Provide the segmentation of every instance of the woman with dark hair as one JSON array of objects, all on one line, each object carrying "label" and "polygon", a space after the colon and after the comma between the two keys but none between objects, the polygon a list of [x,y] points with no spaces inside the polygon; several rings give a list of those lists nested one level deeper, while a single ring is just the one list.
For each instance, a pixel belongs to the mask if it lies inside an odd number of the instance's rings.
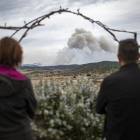
[{"label": "woman with dark hair", "polygon": [[22,51],[21,47],[18,42],[11,38],[7,37],[6,37],[0,40],[0,140],[33,140],[32,129],[31,131],[30,121],[34,116],[35,115],[36,103],[36,99],[35,99],[32,87],[30,80],[27,77],[16,70],[15,67],[22,63]]}]

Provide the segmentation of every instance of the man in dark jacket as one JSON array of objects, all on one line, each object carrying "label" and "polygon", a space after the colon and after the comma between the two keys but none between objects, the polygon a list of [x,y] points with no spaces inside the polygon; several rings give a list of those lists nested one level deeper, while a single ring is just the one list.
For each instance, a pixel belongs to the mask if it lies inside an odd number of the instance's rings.
[{"label": "man in dark jacket", "polygon": [[118,55],[119,63],[121,67],[119,71],[105,78],[103,82],[102,83],[100,91],[97,100],[96,109],[97,113],[104,114],[106,114],[106,117],[104,127],[103,138],[106,138],[106,140],[140,140],[140,70],[136,62],[139,58],[139,49],[138,45],[135,40],[131,39],[127,39],[120,42],[119,45]]}]

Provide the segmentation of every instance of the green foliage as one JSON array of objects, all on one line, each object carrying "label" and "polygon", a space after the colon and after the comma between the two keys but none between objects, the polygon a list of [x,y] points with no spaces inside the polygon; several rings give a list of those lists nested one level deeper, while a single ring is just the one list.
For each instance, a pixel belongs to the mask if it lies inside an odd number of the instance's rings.
[{"label": "green foliage", "polygon": [[34,75],[38,74],[41,74],[41,72],[39,71],[34,71],[30,73],[31,75],[36,74]]},{"label": "green foliage", "polygon": [[111,66],[112,65],[119,66],[119,63],[116,61],[104,61],[100,62],[94,63],[83,64],[83,66],[95,66],[93,67],[98,66]]},{"label": "green foliage", "polygon": [[113,72],[119,70],[120,67],[118,66],[113,65],[109,66],[102,66],[94,68],[96,69],[96,72],[100,73],[104,73],[112,71],[110,72]]},{"label": "green foliage", "polygon": [[38,123],[38,119],[37,117],[33,123],[32,122],[32,127],[35,135],[37,139],[48,140],[46,139],[53,140],[88,140],[99,140],[103,126],[103,124],[104,116],[97,114],[96,115],[95,108],[96,100],[99,88],[99,87],[92,82],[86,77],[79,77],[78,75],[77,79],[77,83],[73,83],[73,81],[69,79],[65,83],[62,87],[62,83],[56,81],[52,79],[48,81],[41,81],[34,87],[38,103],[37,114],[40,118],[39,117],[39,121],[44,123]]},{"label": "green foliage", "polygon": [[65,69],[71,69],[76,68],[82,66],[95,66],[93,67],[100,66],[108,66],[112,65],[119,66],[119,63],[116,61],[104,61],[95,63],[90,63],[79,65],[75,64],[71,65],[64,65],[50,66],[45,66],[39,67],[35,65],[31,67],[32,66],[19,66],[16,68],[23,69],[31,69],[35,70],[33,69],[42,70],[49,70],[53,69],[51,70],[56,69],[60,69],[65,70],[63,69],[67,70]]},{"label": "green foliage", "polygon": [[89,73],[96,74],[101,73],[99,74],[106,73],[111,73],[116,71],[119,70],[120,67],[115,65],[107,65],[105,66],[80,66],[76,68],[69,70],[65,70],[64,73],[61,74],[65,75],[69,75],[67,74],[71,75],[80,74],[78,73],[83,74]]}]

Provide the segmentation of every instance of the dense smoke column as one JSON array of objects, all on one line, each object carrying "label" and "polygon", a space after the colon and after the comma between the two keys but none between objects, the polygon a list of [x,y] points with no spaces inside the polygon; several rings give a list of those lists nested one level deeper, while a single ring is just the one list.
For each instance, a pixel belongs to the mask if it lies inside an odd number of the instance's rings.
[{"label": "dense smoke column", "polygon": [[[57,53],[56,61],[54,63],[55,65],[66,64],[78,64],[94,62],[102,61],[105,59],[109,59],[113,58],[116,59],[117,48],[117,44],[114,41],[106,39],[104,36],[102,36],[98,38],[93,35],[90,31],[87,31],[82,28],[80,29],[75,29],[75,31],[68,40],[67,45],[69,47],[64,47],[62,50]],[[108,55],[110,56],[107,56]]]}]

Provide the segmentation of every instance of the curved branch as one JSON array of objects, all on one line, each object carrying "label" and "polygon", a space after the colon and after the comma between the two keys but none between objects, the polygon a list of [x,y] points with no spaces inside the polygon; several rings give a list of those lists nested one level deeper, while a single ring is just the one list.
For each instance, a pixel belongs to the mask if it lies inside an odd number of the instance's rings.
[{"label": "curved branch", "polygon": [[32,29],[36,27],[43,26],[41,23],[40,25],[41,21],[42,21],[47,18],[51,18],[49,17],[57,13],[59,13],[60,14],[65,12],[77,15],[77,16],[81,16],[82,17],[86,20],[87,20],[93,24],[94,23],[95,23],[104,29],[112,36],[115,41],[119,42],[115,35],[116,34],[114,34],[110,31],[121,32],[130,33],[134,35],[134,39],[136,40],[137,36],[137,32],[133,32],[124,30],[118,30],[110,28],[103,24],[99,21],[95,21],[92,19],[84,15],[79,12],[79,8],[77,11],[78,12],[73,12],[68,10],[68,8],[66,9],[62,9],[60,5],[60,9],[56,11],[53,11],[48,14],[41,16],[27,23],[25,21],[25,25],[21,27],[6,27],[6,23],[4,27],[0,26],[0,29],[4,29],[17,30],[10,36],[12,37],[18,32],[22,29],[27,29],[22,36],[19,41],[20,42],[25,36],[26,38],[27,32],[31,29]]}]

